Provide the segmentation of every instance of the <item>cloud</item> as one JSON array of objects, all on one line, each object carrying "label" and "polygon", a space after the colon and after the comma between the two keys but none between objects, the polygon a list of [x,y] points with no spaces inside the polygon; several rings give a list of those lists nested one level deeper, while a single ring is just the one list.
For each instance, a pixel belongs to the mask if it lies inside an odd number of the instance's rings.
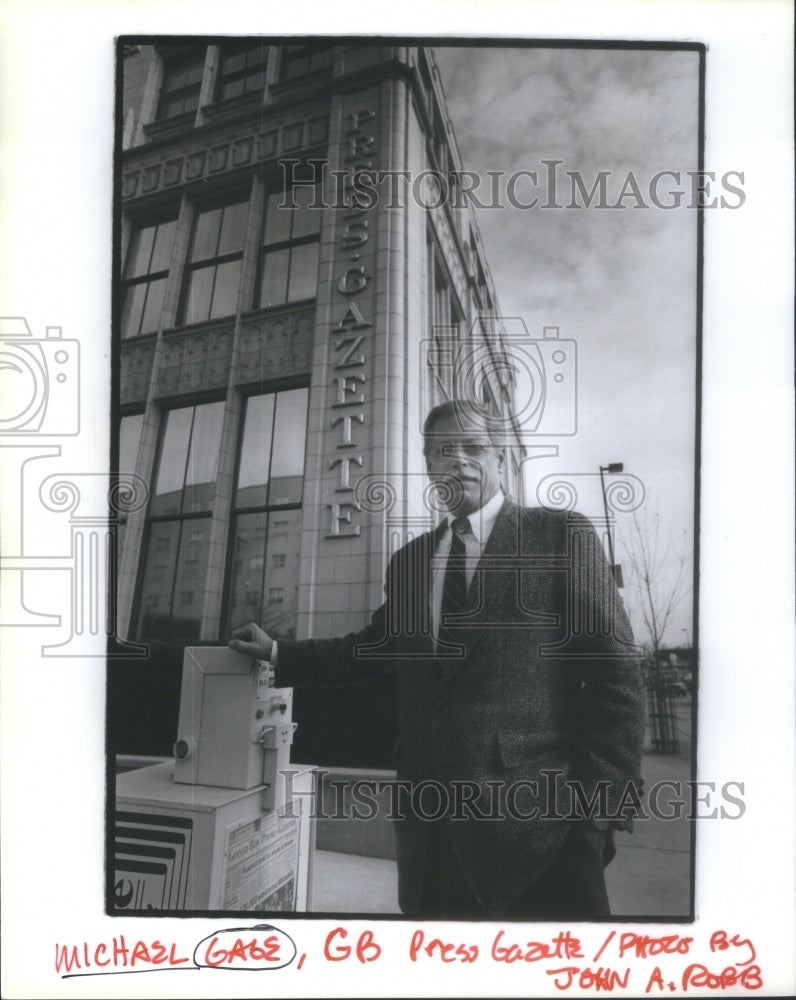
[{"label": "cloud", "polygon": [[[507,205],[503,180],[503,208],[478,210],[477,217],[503,314],[523,316],[533,337],[541,335],[542,325],[559,325],[561,336],[577,340],[580,369],[580,431],[561,445],[561,460],[588,469],[618,459],[650,485],[661,505],[668,531],[692,533],[696,338],[696,213],[690,209],[633,208],[634,199],[626,196],[623,208],[523,209]],[[647,203],[651,178],[660,170],[688,171],[697,169],[698,61],[696,52],[674,51],[455,46],[435,51],[465,170],[537,171],[535,190],[528,179],[517,185],[515,195],[527,202],[534,193],[542,202],[550,196],[545,160],[558,159],[557,198],[560,205],[572,202],[572,182],[566,171],[578,172],[588,191],[601,170],[608,171],[608,204],[614,203],[631,173]]]}]

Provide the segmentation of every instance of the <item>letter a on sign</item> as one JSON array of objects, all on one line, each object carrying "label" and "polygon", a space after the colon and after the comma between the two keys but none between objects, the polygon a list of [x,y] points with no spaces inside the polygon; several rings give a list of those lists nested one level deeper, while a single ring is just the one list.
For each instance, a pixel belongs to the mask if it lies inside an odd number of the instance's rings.
[{"label": "letter a on sign", "polygon": [[347,332],[348,330],[363,329],[370,327],[372,324],[364,319],[356,304],[350,304],[334,329],[334,332]]}]

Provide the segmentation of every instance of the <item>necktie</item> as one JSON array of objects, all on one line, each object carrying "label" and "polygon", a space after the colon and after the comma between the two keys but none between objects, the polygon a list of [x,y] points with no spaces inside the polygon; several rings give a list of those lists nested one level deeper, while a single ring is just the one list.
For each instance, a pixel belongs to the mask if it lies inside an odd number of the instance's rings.
[{"label": "necktie", "polygon": [[460,631],[455,623],[450,622],[449,616],[461,614],[465,608],[467,592],[466,567],[466,549],[463,534],[469,527],[469,520],[465,517],[452,520],[452,539],[444,577],[438,637],[441,642],[453,643],[462,641]]}]

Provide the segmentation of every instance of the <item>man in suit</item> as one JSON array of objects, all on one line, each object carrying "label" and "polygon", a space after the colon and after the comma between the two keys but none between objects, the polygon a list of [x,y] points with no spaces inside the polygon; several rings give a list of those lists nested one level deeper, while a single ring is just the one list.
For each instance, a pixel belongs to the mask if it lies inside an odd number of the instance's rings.
[{"label": "man in suit", "polygon": [[433,408],[423,427],[427,471],[449,513],[437,529],[408,542],[389,562],[385,601],[362,631],[339,639],[276,643],[254,623],[234,631],[230,647],[274,662],[278,686],[346,682],[364,671],[397,670],[399,698],[398,779],[406,793],[398,808],[396,827],[400,906],[406,914],[444,918],[590,919],[610,914],[602,869],[613,854],[612,828],[629,828],[638,797],[643,715],[639,667],[631,632],[595,530],[585,518],[573,512],[519,508],[500,489],[505,458],[498,425],[473,404],[458,399]]}]

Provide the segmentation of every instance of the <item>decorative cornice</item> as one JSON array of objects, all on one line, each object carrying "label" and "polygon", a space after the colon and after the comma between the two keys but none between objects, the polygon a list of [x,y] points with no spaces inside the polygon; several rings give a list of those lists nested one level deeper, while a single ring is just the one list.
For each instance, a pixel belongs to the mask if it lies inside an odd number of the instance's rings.
[{"label": "decorative cornice", "polygon": [[300,117],[286,116],[263,125],[260,115],[256,115],[250,132],[241,133],[240,122],[232,134],[226,122],[224,130],[193,130],[179,144],[171,143],[168,148],[137,147],[125,154],[122,175],[122,200],[128,200],[172,189],[233,170],[253,166],[258,163],[323,147],[329,142],[329,111],[318,114],[316,109],[311,109]]}]

